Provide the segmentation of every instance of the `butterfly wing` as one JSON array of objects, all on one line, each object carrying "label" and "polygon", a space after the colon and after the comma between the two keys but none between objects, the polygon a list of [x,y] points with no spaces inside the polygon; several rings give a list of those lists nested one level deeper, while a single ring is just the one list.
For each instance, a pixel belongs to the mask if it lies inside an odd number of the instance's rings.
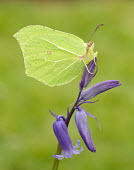
[{"label": "butterfly wing", "polygon": [[18,40],[18,41],[21,47],[23,53],[26,72],[27,77],[28,76],[33,77],[38,80],[49,86],[57,86],[65,84],[71,81],[77,77],[82,71],[84,66],[82,60],[79,59],[79,56],[83,56],[86,52],[86,47],[83,40],[78,37],[71,34],[66,33],[59,31],[57,31],[47,27],[36,25],[32,25],[22,29],[13,36]]}]

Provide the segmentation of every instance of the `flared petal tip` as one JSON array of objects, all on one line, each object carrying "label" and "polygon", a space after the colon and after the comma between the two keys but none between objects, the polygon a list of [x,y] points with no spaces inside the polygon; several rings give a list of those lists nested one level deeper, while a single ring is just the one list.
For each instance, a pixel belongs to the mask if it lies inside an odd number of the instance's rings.
[{"label": "flared petal tip", "polygon": [[82,150],[83,152],[83,147],[81,145],[80,150],[76,150],[75,148],[78,148],[80,145],[80,141],[78,140],[76,140],[77,142],[76,146],[73,147],[73,153],[76,154],[80,154],[81,152]]},{"label": "flared petal tip", "polygon": [[64,155],[62,154],[60,155],[52,155],[52,157],[59,159],[57,160],[62,160],[64,157]]}]

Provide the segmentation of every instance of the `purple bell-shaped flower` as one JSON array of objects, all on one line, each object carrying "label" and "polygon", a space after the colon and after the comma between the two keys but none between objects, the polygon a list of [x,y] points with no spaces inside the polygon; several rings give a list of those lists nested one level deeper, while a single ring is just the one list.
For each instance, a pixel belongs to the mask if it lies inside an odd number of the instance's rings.
[{"label": "purple bell-shaped flower", "polygon": [[57,138],[60,145],[62,149],[62,154],[60,155],[51,155],[54,157],[60,160],[64,158],[64,157],[67,158],[71,158],[72,156],[72,154],[80,154],[83,150],[82,145],[80,149],[81,150],[77,150],[74,148],[78,148],[80,144],[79,140],[76,140],[77,142],[76,146],[73,146],[72,142],[69,135],[65,121],[65,118],[64,117],[60,115],[61,116],[58,116],[56,121],[53,124],[53,128],[55,135]]},{"label": "purple bell-shaped flower", "polygon": [[[94,146],[90,132],[89,127],[88,129],[87,116],[88,115],[91,117],[95,118],[97,120],[95,117],[86,111],[81,107],[79,106],[77,109],[76,113],[75,114],[75,119],[76,125],[81,136],[84,142],[88,149],[92,152],[96,152],[95,146]],[[100,128],[100,125],[99,126]]]}]

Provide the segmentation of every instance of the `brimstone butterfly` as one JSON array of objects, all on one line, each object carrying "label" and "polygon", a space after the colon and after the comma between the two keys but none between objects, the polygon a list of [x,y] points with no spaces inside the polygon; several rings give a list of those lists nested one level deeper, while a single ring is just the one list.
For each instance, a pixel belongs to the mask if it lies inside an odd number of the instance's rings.
[{"label": "brimstone butterfly", "polygon": [[[95,54],[93,50],[94,44],[95,43],[88,41],[90,42],[86,44],[83,40],[76,36],[71,34],[59,31],[46,27],[38,25],[32,25],[25,27],[16,33],[14,36],[18,41],[20,45],[21,49],[23,53],[26,72],[26,75],[34,78],[49,86],[59,86],[68,83],[74,79],[83,72],[84,65],[87,66],[87,64],[97,56],[97,51]],[[100,24],[96,29],[100,26],[104,24]]]}]

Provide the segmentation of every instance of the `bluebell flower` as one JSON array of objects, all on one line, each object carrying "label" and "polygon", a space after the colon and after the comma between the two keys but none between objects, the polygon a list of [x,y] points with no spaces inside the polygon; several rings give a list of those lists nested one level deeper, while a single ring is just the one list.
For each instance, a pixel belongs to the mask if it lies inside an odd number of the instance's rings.
[{"label": "bluebell flower", "polygon": [[94,85],[90,87],[83,91],[82,92],[79,99],[79,103],[81,100],[87,100],[91,99],[97,95],[112,88],[113,88],[117,87],[121,85],[118,80],[107,80],[109,81],[104,81]]},{"label": "bluebell flower", "polygon": [[83,150],[82,145],[80,149],[81,150],[77,150],[74,148],[78,148],[80,144],[79,140],[76,140],[77,142],[76,146],[73,146],[72,142],[69,135],[65,121],[65,118],[64,117],[60,115],[61,116],[57,116],[57,120],[53,123],[53,128],[55,135],[56,136],[59,143],[62,149],[62,154],[60,155],[51,155],[54,157],[58,159],[59,160],[63,159],[64,157],[67,158],[71,158],[72,156],[72,154],[80,154]]},{"label": "bluebell flower", "polygon": [[[99,124],[98,120],[92,115],[85,110],[81,107],[79,107],[81,106],[77,107],[77,110],[75,114],[75,119],[76,125],[81,136],[84,142],[88,149],[92,152],[96,152],[95,146],[94,146],[90,132],[87,121],[87,115],[96,119],[98,123]],[[99,126],[100,128],[100,125]]]}]

